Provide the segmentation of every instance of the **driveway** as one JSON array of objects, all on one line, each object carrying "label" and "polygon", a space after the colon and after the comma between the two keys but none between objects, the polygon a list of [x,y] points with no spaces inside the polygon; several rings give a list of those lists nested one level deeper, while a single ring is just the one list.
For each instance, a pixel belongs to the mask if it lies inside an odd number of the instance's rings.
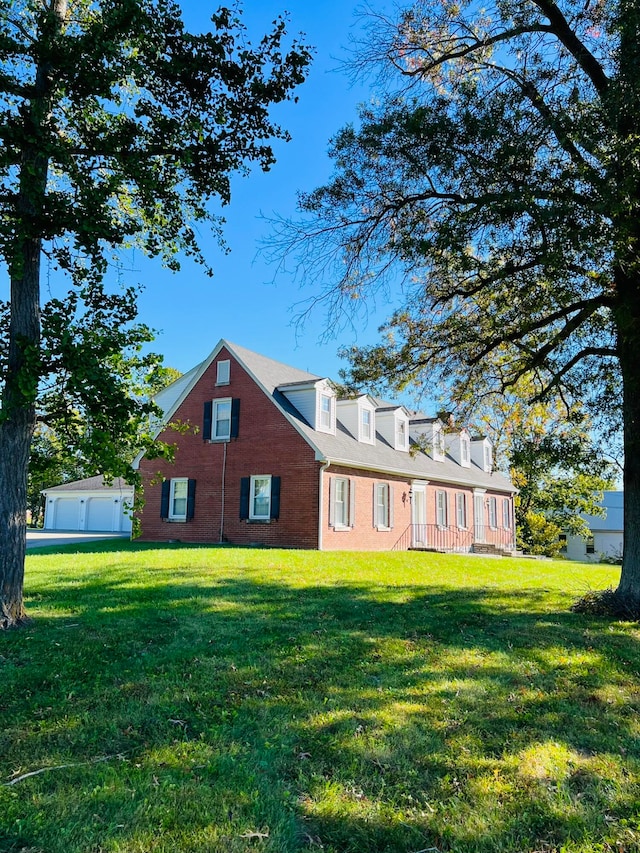
[{"label": "driveway", "polygon": [[39,547],[75,544],[111,539],[124,539],[129,540],[131,536],[127,533],[114,533],[95,531],[96,532],[86,531],[81,532],[73,531],[56,531],[36,530],[32,529],[27,531],[27,549]]}]

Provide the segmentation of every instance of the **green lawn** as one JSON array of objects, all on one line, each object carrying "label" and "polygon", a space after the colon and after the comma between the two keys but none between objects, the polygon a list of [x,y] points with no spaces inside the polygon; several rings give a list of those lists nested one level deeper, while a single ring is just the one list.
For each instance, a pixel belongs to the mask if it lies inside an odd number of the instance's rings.
[{"label": "green lawn", "polygon": [[32,551],[27,561],[27,606],[34,620],[25,630],[0,635],[0,850],[27,853],[234,853],[240,851],[351,853],[414,853],[434,850],[464,853],[571,853],[640,851],[640,630],[636,623],[613,622],[568,612],[575,596],[616,583],[618,569],[572,563],[408,553],[361,554],[149,546],[113,543],[51,553]]}]

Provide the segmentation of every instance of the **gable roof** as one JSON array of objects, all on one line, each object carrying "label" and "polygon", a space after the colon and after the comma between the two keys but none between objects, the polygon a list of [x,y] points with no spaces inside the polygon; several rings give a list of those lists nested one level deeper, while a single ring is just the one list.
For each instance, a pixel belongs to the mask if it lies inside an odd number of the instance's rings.
[{"label": "gable roof", "polygon": [[[181,403],[218,354],[224,347],[236,359],[285,417],[314,450],[318,461],[382,473],[480,488],[491,488],[510,493],[517,491],[506,477],[498,472],[487,473],[473,462],[470,468],[463,468],[448,455],[441,463],[421,452],[411,453],[396,450],[377,432],[375,445],[359,442],[342,423],[338,423],[335,435],[314,430],[279,389],[297,383],[314,383],[324,378],[284,364],[225,340],[221,339],[207,359],[179,379],[155,398],[155,402],[163,409],[163,423],[167,424]],[[384,408],[405,409],[402,405],[379,401]],[[177,383],[181,383],[179,389],[172,390]]]},{"label": "gable roof", "polygon": [[134,487],[128,483],[121,477],[114,478],[110,485],[106,485],[102,475],[98,475],[91,477],[66,483],[42,490],[42,493],[68,491],[102,491],[118,493],[125,491],[129,491],[133,492]]}]

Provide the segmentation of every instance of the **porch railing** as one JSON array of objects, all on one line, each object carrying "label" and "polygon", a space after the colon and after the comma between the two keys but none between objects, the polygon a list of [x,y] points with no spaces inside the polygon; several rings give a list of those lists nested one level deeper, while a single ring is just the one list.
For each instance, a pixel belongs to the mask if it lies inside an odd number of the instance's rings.
[{"label": "porch railing", "polygon": [[433,524],[410,524],[403,532],[391,550],[408,550],[413,547],[446,552],[468,552],[471,548],[474,539],[471,531],[460,529],[456,527],[445,527]]}]

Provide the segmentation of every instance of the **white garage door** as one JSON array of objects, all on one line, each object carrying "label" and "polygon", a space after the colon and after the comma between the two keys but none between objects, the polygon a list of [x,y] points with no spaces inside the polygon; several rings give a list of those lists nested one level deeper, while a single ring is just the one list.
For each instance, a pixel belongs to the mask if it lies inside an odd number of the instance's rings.
[{"label": "white garage door", "polygon": [[60,498],[56,501],[55,510],[54,529],[59,530],[78,530],[79,522],[80,505],[78,498]]},{"label": "white garage door", "polygon": [[114,505],[113,498],[97,498],[89,498],[87,509],[86,525],[85,526],[87,531],[113,531],[113,523]]}]

